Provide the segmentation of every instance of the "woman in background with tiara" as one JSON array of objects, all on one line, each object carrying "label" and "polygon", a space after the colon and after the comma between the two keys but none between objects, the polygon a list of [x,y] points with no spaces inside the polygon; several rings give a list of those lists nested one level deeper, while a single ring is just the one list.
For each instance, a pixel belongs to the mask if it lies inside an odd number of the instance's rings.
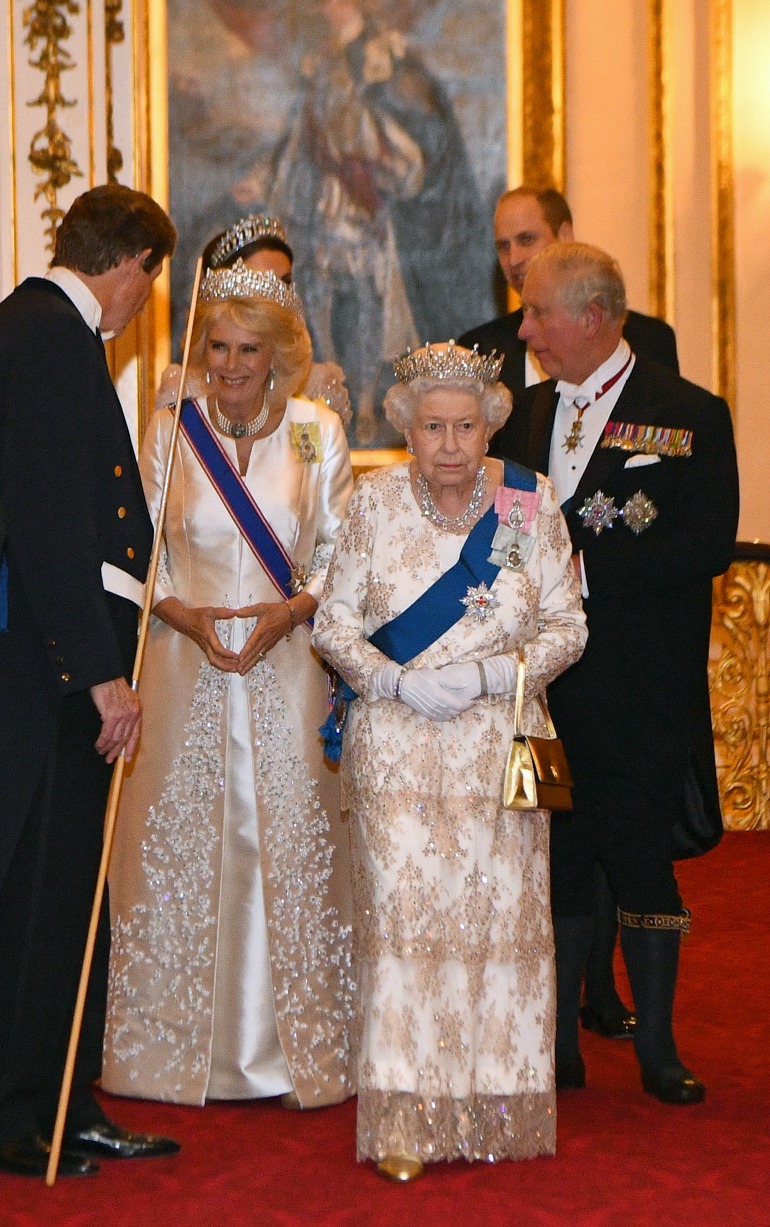
[{"label": "woman in background with tiara", "polygon": [[[110,877],[113,942],[103,1087],[117,1094],[201,1104],[208,1099],[247,1099],[280,1095],[286,1107],[314,1107],[342,1100],[352,1093],[348,1070],[348,1023],[352,1005],[347,827],[340,826],[337,781],[323,761],[318,728],[327,713],[326,673],[310,646],[310,627],[352,484],[348,449],[339,416],[322,403],[298,396],[310,370],[311,344],[296,292],[271,272],[255,272],[240,262],[208,272],[200,290],[191,342],[191,362],[207,397],[183,403],[143,685],[144,723],[140,749],[125,784]],[[157,516],[173,414],[161,409],[152,417],[139,460],[150,511]]]},{"label": "woman in background with tiara", "polygon": [[[240,259],[250,269],[257,272],[271,272],[288,286],[292,284],[294,256],[284,227],[279,219],[263,214],[249,214],[209,241],[202,253],[203,271],[231,267]],[[311,399],[322,399],[339,415],[346,430],[352,417],[349,396],[342,367],[332,362],[312,363],[303,394]],[[181,367],[172,363],[163,373],[156,399],[156,408],[176,403]],[[197,385],[188,370],[186,396],[206,395],[205,387]]]}]

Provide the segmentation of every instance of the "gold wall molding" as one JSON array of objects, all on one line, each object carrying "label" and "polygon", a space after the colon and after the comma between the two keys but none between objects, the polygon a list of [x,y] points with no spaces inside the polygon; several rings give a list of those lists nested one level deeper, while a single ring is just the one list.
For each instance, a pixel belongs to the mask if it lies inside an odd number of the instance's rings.
[{"label": "gold wall molding", "polygon": [[712,178],[712,303],[715,363],[714,378],[717,391],[731,405],[735,405],[735,322],[736,300],[735,211],[733,156],[733,0],[710,0],[710,71]]},{"label": "gold wall molding", "polygon": [[70,54],[63,44],[73,33],[68,17],[79,15],[80,7],[76,0],[36,0],[23,14],[23,25],[28,30],[24,40],[33,53],[41,46],[38,58],[29,60],[30,65],[44,74],[44,86],[40,95],[27,105],[46,107],[46,125],[34,134],[27,157],[36,174],[48,176],[35,188],[34,199],[44,196],[47,204],[41,215],[46,221],[46,250],[53,251],[57,226],[64,213],[58,204],[58,194],[73,178],[83,175],[72,155],[72,141],[58,124],[58,111],[77,105],[74,101],[65,99],[61,91],[61,75],[75,67]]},{"label": "gold wall molding", "polygon": [[525,183],[536,186],[554,186],[563,191],[565,184],[565,67],[564,44],[565,21],[564,0],[521,0],[522,123],[522,178]]},{"label": "gold wall molding", "polygon": [[117,182],[124,163],[122,152],[116,147],[114,125],[113,48],[125,41],[125,27],[121,19],[123,4],[122,0],[105,0],[104,9],[105,31],[105,94],[107,157],[107,177],[110,182]]},{"label": "gold wall molding", "polygon": [[668,108],[668,83],[666,45],[667,0],[648,0],[648,102],[650,119],[649,158],[650,199],[649,218],[649,308],[655,316],[670,318],[670,240]]},{"label": "gold wall molding", "polygon": [[767,760],[770,723],[770,551],[766,551],[769,560],[749,559],[734,562],[726,574],[715,581],[711,641],[710,684],[717,765],[725,828],[738,830],[770,829],[770,765]]}]

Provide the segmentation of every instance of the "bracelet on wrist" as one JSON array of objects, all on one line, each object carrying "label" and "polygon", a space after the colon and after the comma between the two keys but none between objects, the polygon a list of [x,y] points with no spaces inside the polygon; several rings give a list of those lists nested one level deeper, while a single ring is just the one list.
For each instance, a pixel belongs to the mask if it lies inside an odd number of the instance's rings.
[{"label": "bracelet on wrist", "polygon": [[295,609],[290,600],[285,603],[290,615],[290,627],[289,634],[294,630],[301,620],[296,616]]},{"label": "bracelet on wrist", "polygon": [[406,666],[402,666],[395,684],[394,691],[394,698],[399,701],[401,700],[401,687],[407,670]]},{"label": "bracelet on wrist", "polygon": [[489,695],[488,684],[486,673],[484,668],[483,661],[477,659],[476,663],[478,668],[480,681],[480,693],[479,697],[486,697]]}]

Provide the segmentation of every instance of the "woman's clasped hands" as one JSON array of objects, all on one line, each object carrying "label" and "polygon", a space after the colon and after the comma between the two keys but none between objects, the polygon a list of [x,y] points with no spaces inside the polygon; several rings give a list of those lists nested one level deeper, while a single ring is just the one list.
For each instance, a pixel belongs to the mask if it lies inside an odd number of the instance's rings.
[{"label": "woman's clasped hands", "polygon": [[[163,620],[195,642],[211,665],[223,671],[245,675],[261,662],[280,639],[291,631],[294,625],[288,604],[284,601],[259,603],[238,608],[218,607],[186,607],[175,598],[169,598],[156,605],[154,612]],[[217,621],[234,619],[256,619],[256,624],[239,653],[223,645],[217,629]]]}]

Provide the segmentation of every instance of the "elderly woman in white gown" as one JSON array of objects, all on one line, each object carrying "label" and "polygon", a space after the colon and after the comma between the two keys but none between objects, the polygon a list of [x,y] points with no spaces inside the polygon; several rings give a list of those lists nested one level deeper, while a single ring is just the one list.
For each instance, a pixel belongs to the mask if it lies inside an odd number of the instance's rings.
[{"label": "elderly woman in white gown", "polygon": [[549,903],[549,814],[508,812],[502,806],[502,779],[512,732],[518,660],[526,660],[527,731],[540,731],[534,697],[580,655],[587,635],[568,536],[550,480],[518,466],[484,458],[488,440],[510,411],[510,395],[496,379],[500,363],[450,343],[421,349],[395,362],[399,382],[385,397],[388,419],[406,434],[412,460],[363,476],[348,506],[315,624],[313,641],[356,694],[349,705],[342,752],[343,806],[349,807],[353,829],[355,966],[358,979],[358,1156],[376,1161],[384,1175],[404,1181],[420,1174],[424,1163],[461,1157],[491,1161],[552,1153],[555,1145],[553,943]]},{"label": "elderly woman in white gown", "polygon": [[[310,369],[310,342],[297,295],[273,274],[236,266],[206,274],[196,314],[190,354],[209,391],[208,398],[184,403],[142,688],[145,716],[140,751],[125,785],[110,878],[114,937],[103,1084],[111,1092],[188,1103],[282,1095],[286,1106],[311,1107],[338,1101],[351,1094],[347,1028],[352,1007],[347,827],[340,826],[337,781],[323,762],[318,727],[327,712],[326,673],[310,645],[310,626],[353,481],[341,419],[324,404],[295,396]],[[150,509],[157,513],[172,424],[169,408],[153,415],[141,452],[141,470]]]}]

